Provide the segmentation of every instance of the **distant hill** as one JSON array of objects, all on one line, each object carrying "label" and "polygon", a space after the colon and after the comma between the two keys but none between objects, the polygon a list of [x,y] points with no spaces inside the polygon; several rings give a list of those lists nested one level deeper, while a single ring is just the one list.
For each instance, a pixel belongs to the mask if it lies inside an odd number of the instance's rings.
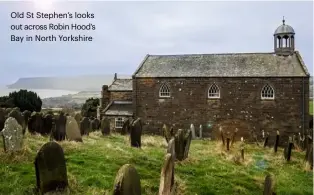
[{"label": "distant hill", "polygon": [[[109,75],[86,75],[67,77],[39,77],[21,78],[13,84],[6,86],[10,89],[18,89],[22,88],[29,89],[53,89],[62,90],[85,91],[100,91],[103,84],[110,85],[114,78],[114,73]],[[118,75],[118,78],[131,78],[131,76],[125,75]]]}]

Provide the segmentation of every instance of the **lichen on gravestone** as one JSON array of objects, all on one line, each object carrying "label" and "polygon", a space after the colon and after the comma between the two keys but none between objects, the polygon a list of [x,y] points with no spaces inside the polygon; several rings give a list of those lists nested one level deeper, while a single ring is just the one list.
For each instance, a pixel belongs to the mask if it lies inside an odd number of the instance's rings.
[{"label": "lichen on gravestone", "polygon": [[21,126],[14,117],[9,117],[5,122],[3,131],[2,132],[4,148],[6,152],[13,152],[22,150],[23,146],[23,130]]}]

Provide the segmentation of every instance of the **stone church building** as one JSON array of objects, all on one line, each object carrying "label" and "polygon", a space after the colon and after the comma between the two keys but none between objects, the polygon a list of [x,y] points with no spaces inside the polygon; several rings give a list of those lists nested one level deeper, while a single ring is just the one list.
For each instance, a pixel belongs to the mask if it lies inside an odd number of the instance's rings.
[{"label": "stone church building", "polygon": [[149,133],[160,134],[163,124],[172,125],[177,128],[189,128],[191,122],[198,129],[199,125],[203,125],[203,135],[214,137],[220,129],[229,132],[233,132],[238,128],[238,135],[249,139],[254,134],[260,134],[263,130],[273,135],[278,131],[286,138],[294,133],[304,133],[308,130],[309,118],[309,73],[299,52],[295,50],[295,30],[284,21],[276,30],[273,35],[274,46],[273,52],[265,53],[238,53],[204,54],[162,55],[147,55],[130,79],[118,79],[116,74],[114,81],[110,86],[104,85],[102,89],[101,108],[101,115],[112,119],[112,129],[120,130],[124,120],[130,117],[143,119],[144,131]]}]

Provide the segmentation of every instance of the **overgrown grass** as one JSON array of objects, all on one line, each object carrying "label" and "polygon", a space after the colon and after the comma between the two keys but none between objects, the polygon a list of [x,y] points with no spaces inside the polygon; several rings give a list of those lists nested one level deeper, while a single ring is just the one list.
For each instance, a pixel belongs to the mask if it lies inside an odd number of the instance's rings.
[{"label": "overgrown grass", "polygon": [[[176,163],[175,170],[175,178],[178,187],[177,194],[206,195],[215,194],[224,195],[239,194],[243,195],[250,194],[254,195],[262,194],[265,175],[269,173],[275,177],[275,191],[279,194],[308,195],[312,194],[313,173],[305,169],[304,160],[304,153],[294,150],[292,154],[292,161],[288,163],[283,159],[283,150],[279,149],[278,153],[274,154],[271,148],[261,148],[255,145],[246,145],[244,162],[238,159],[239,151],[239,145],[235,144],[229,152],[225,151],[217,141],[201,140],[192,140],[188,159]],[[105,138],[98,132],[94,132],[88,137],[83,137],[84,143],[80,143],[64,141],[60,143],[65,153],[70,190],[70,194],[94,195],[103,194],[109,194],[113,187],[113,183],[117,172],[122,165],[129,163],[135,166],[141,177],[142,192],[147,195],[158,194],[160,174],[166,149],[166,143],[163,137],[143,135],[142,139],[143,149],[131,148],[127,137],[114,134]],[[34,165],[35,156],[40,147],[49,140],[47,137],[26,135],[24,150],[17,155],[11,155],[0,151],[0,194],[6,195],[11,194],[17,195],[28,194],[33,194],[33,190],[36,184]],[[0,145],[2,146],[2,139]]]}]

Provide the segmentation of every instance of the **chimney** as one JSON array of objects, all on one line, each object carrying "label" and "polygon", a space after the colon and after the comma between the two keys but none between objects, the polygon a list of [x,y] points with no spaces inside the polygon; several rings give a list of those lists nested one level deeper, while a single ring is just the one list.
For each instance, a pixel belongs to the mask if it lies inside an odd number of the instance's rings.
[{"label": "chimney", "polygon": [[114,81],[117,80],[117,73],[115,73],[114,76]]}]

